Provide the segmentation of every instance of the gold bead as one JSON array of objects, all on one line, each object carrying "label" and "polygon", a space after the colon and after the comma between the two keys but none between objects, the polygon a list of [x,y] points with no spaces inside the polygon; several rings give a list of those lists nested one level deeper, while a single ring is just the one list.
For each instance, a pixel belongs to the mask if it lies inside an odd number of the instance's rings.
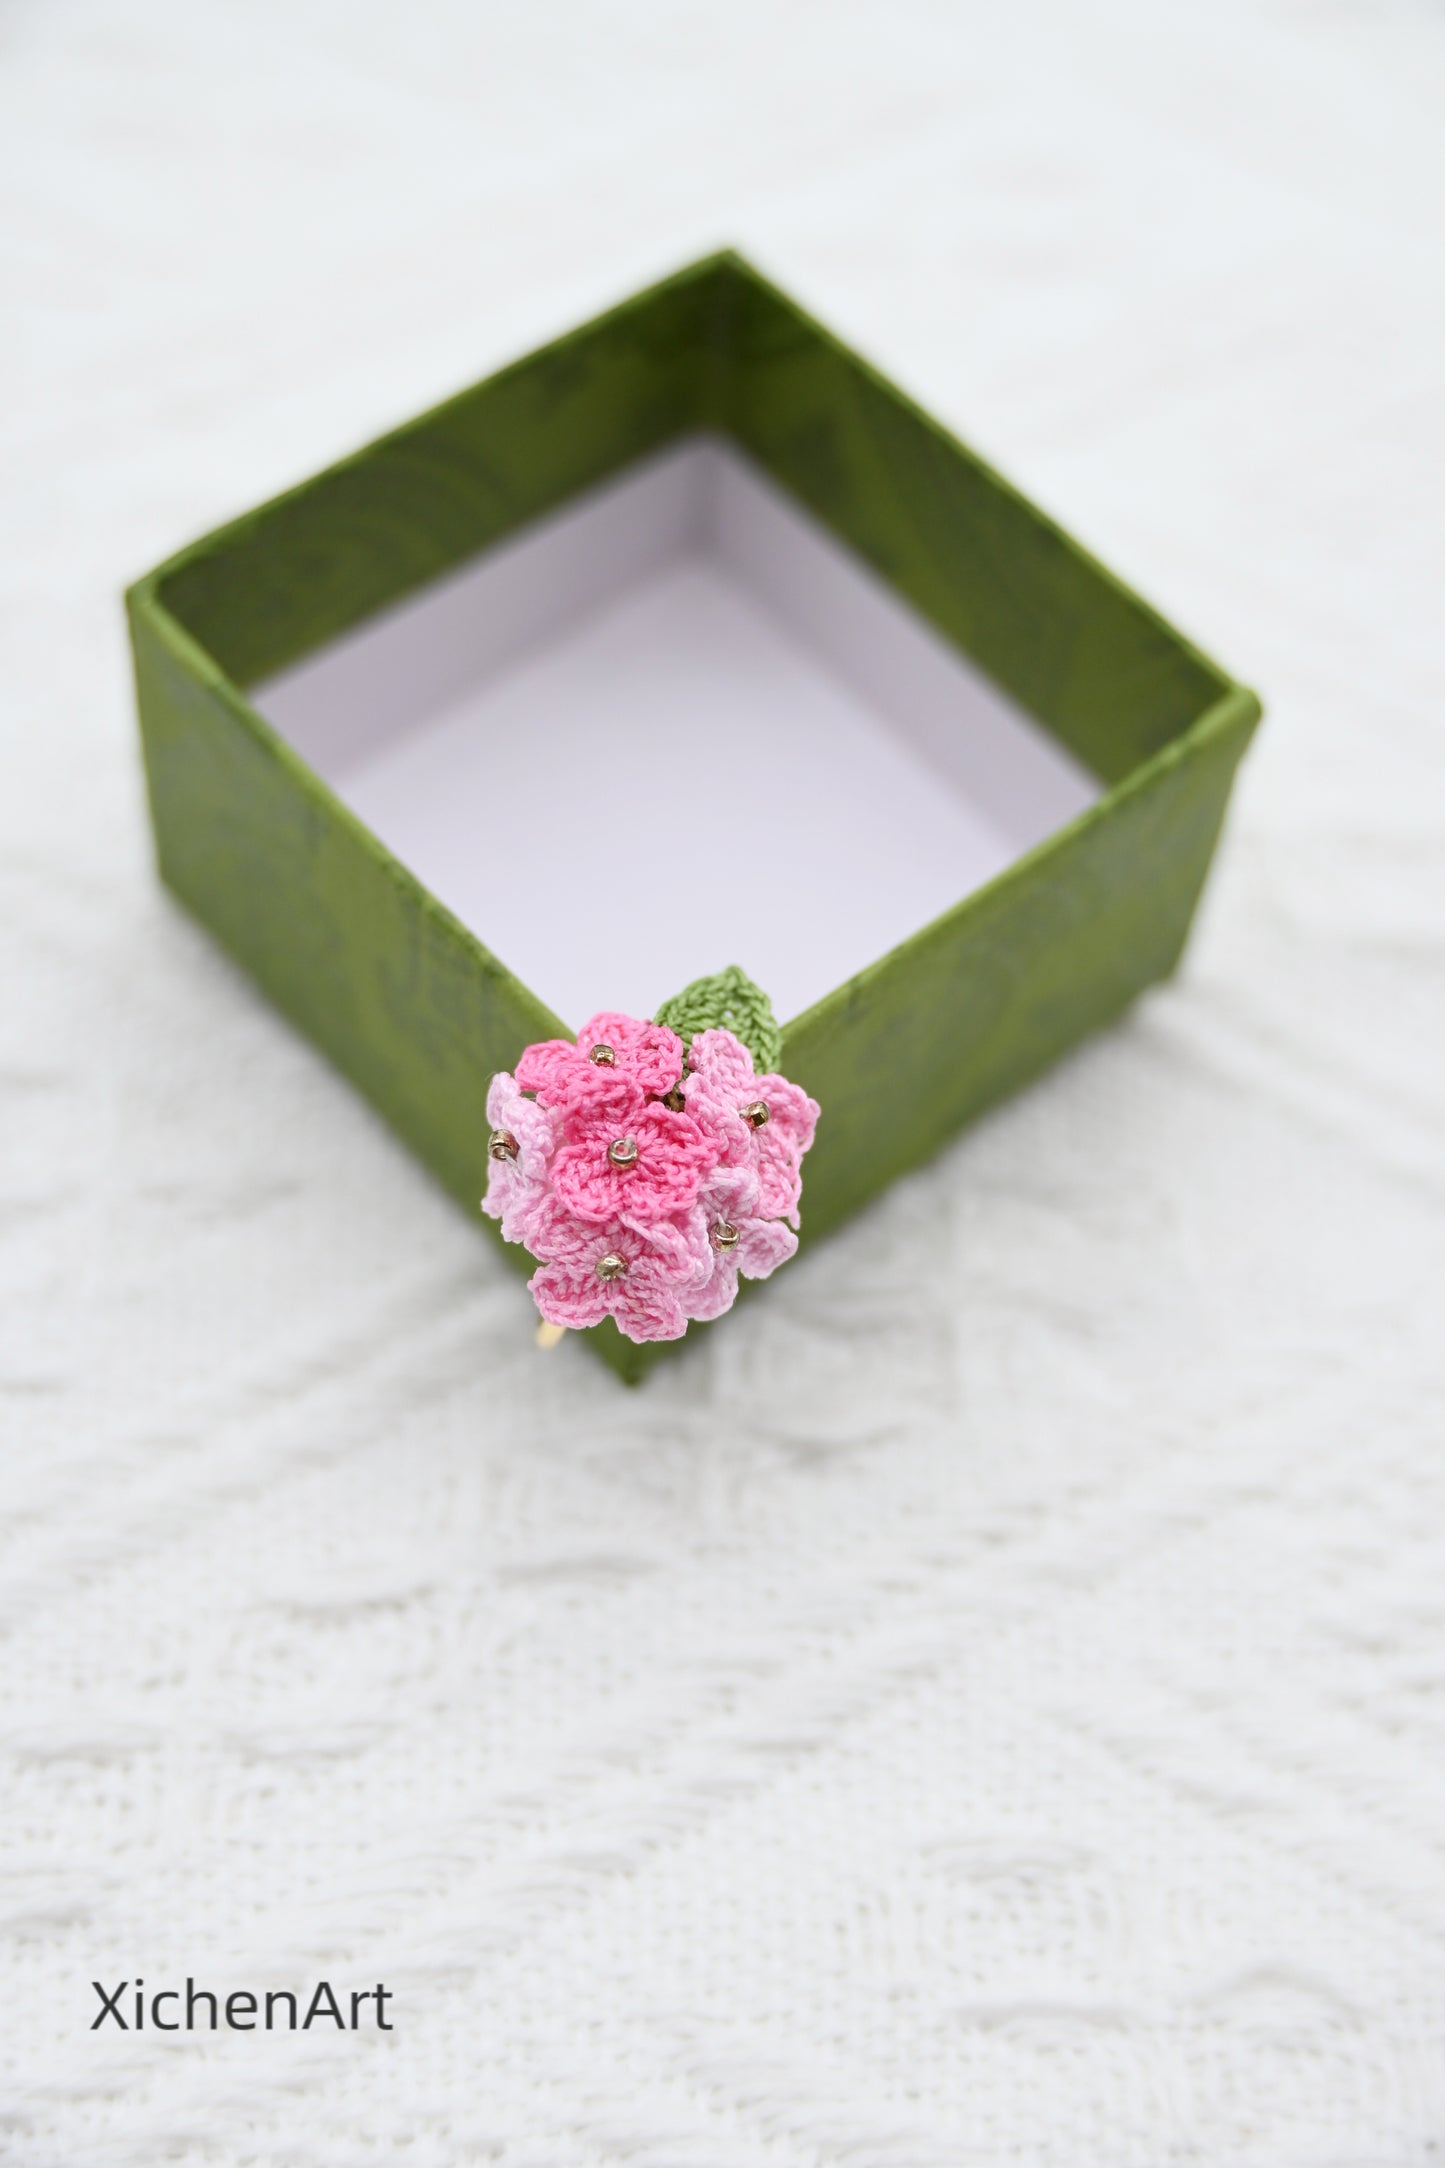
[{"label": "gold bead", "polygon": [[510,1132],[503,1129],[496,1129],[490,1133],[488,1147],[490,1158],[499,1161],[515,1161],[518,1151],[517,1138]]},{"label": "gold bead", "polygon": [[744,1120],[755,1129],[765,1125],[769,1119],[769,1110],[766,1102],[760,1100],[743,1107],[740,1111]]},{"label": "gold bead", "polygon": [[662,1104],[673,1112],[685,1112],[686,1102],[680,1083],[673,1087],[662,1097]]},{"label": "gold bead", "polygon": [[629,1136],[614,1140],[608,1147],[608,1158],[613,1165],[620,1168],[629,1167],[635,1163],[638,1157],[638,1147],[635,1138]]},{"label": "gold bead", "polygon": [[616,1062],[616,1054],[612,1046],[604,1042],[598,1042],[591,1047],[588,1058],[593,1064],[600,1066],[613,1066]]},{"label": "gold bead", "polygon": [[719,1220],[713,1226],[712,1235],[715,1246],[722,1251],[730,1251],[736,1247],[740,1239],[740,1233],[737,1227],[725,1220]]},{"label": "gold bead", "polygon": [[610,1282],[623,1275],[627,1269],[627,1260],[615,1252],[608,1252],[598,1259],[595,1266],[596,1275],[602,1282]]}]

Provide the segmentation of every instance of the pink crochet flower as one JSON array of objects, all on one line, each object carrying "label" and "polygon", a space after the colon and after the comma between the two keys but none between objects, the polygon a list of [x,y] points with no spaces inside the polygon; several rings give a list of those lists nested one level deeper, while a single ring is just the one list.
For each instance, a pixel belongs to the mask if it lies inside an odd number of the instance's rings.
[{"label": "pink crochet flower", "polygon": [[[683,1087],[688,1109],[718,1138],[725,1165],[752,1165],[758,1180],[757,1211],[765,1220],[785,1216],[796,1229],[801,1188],[801,1160],[813,1141],[820,1108],[801,1088],[777,1074],[755,1075],[749,1050],[727,1030],[717,1028],[696,1034],[688,1054],[690,1074]],[[766,1109],[763,1119],[745,1119],[742,1110],[756,1106]]]},{"label": "pink crochet flower", "polygon": [[784,1222],[755,1219],[742,1222],[738,1246],[730,1252],[715,1248],[712,1271],[707,1282],[689,1299],[689,1315],[697,1321],[710,1321],[729,1310],[736,1298],[739,1274],[752,1279],[763,1279],[797,1252],[797,1236]]},{"label": "pink crochet flower", "polygon": [[[783,1221],[759,1216],[757,1208],[758,1184],[754,1169],[719,1167],[705,1186],[699,1202],[708,1231],[711,1267],[707,1280],[690,1299],[690,1314],[699,1321],[712,1319],[728,1311],[736,1297],[738,1278],[764,1279],[797,1252],[797,1236]],[[719,1234],[737,1239],[719,1242]]]},{"label": "pink crochet flower", "polygon": [[627,1337],[638,1342],[679,1338],[694,1313],[690,1298],[709,1276],[713,1261],[701,1216],[695,1212],[678,1225],[664,1223],[646,1232],[619,1222],[603,1227],[585,1225],[551,1199],[535,1222],[533,1252],[545,1260],[528,1284],[544,1321],[573,1329],[588,1329],[610,1314]]},{"label": "pink crochet flower", "polygon": [[568,1100],[563,1120],[563,1138],[551,1166],[553,1194],[581,1220],[593,1226],[620,1220],[639,1228],[689,1212],[696,1200],[700,1183],[718,1161],[718,1144],[692,1116],[646,1100],[640,1087],[625,1076],[589,1084]]},{"label": "pink crochet flower", "polygon": [[[575,1044],[562,1040],[542,1042],[527,1048],[516,1066],[519,1087],[534,1092],[542,1104],[560,1104],[598,1078],[627,1077],[648,1094],[661,1095],[677,1084],[685,1065],[682,1042],[670,1029],[613,1012],[600,1012],[581,1030]],[[594,1063],[593,1048],[611,1049],[613,1062]]]},{"label": "pink crochet flower", "polygon": [[[491,1162],[484,1209],[540,1261],[530,1285],[544,1321],[583,1330],[610,1315],[624,1334],[636,1341],[677,1338],[690,1320],[716,1318],[734,1301],[740,1276],[764,1278],[795,1253],[801,1157],[811,1144],[819,1109],[806,1093],[780,1076],[755,1074],[749,1048],[727,1029],[704,1029],[694,1035],[684,1071],[683,1042],[672,1030],[607,1011],[592,1019],[575,1043],[554,1041],[526,1049],[514,1075],[493,1078],[487,1107],[499,1150]],[[684,1104],[665,1104],[680,1083]]]},{"label": "pink crochet flower", "polygon": [[530,1247],[529,1234],[539,1206],[549,1193],[549,1169],[560,1126],[560,1115],[522,1095],[512,1074],[501,1072],[492,1078],[487,1097],[487,1116],[493,1133],[511,1137],[516,1147],[515,1156],[489,1156],[487,1190],[482,1202],[483,1211],[499,1221],[504,1239]]},{"label": "pink crochet flower", "polygon": [[756,1079],[759,1099],[769,1107],[769,1121],[755,1133],[759,1154],[759,1210],[766,1216],[786,1216],[791,1226],[797,1228],[802,1181],[801,1160],[813,1141],[820,1109],[806,1092],[780,1075],[770,1074]]}]

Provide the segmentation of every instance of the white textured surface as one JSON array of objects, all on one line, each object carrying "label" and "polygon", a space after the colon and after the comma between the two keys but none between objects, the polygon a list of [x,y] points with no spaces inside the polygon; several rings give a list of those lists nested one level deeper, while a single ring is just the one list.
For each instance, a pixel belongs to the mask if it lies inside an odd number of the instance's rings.
[{"label": "white textured surface", "polygon": [[[904,2168],[1427,2163],[1445,2141],[1445,1464],[1442,1457],[1441,570],[1445,20],[1432,5],[764,6],[713,9],[13,4],[0,17],[3,618],[3,1472],[0,2155],[26,2168],[483,2163],[509,2168]],[[164,550],[694,250],[733,237],[1017,476],[1270,697],[1186,975],[631,1397],[574,1352],[532,1354],[524,1299],[473,1231],[152,885],[116,590]],[[338,2041],[91,2037],[92,1975],[390,1983],[397,2032]]]}]

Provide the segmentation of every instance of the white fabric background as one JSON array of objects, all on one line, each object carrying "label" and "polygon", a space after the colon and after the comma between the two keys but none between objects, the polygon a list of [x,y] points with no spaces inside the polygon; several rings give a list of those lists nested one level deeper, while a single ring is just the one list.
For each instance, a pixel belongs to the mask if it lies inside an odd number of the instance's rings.
[{"label": "white fabric background", "polygon": [[[1434,4],[799,5],[374,7],[351,0],[13,0],[0,14],[3,619],[3,1457],[0,2156],[28,2168],[485,2163],[524,2168],[885,2168],[1428,2163],[1445,2137],[1445,1466],[1441,1451],[1442,657],[1445,18]],[[1269,698],[1186,973],[630,1397],[575,1349],[536,1355],[525,1297],[476,1232],[156,888],[150,866],[117,589],[168,549],[678,261],[733,238],[1029,488]],[[91,2036],[91,1977],[187,1975],[221,1986],[389,1982],[397,2030],[353,2040]]]}]

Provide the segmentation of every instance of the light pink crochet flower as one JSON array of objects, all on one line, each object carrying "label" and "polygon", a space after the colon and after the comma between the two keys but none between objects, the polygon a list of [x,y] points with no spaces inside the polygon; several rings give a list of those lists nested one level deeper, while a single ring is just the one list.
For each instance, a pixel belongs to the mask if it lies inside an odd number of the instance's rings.
[{"label": "light pink crochet flower", "polygon": [[[543,1104],[560,1105],[580,1090],[588,1089],[597,1078],[627,1077],[648,1094],[660,1095],[672,1089],[684,1070],[684,1052],[681,1040],[670,1029],[613,1012],[600,1012],[583,1027],[575,1044],[558,1039],[527,1047],[516,1068],[519,1087],[534,1092]],[[596,1064],[591,1059],[594,1047],[610,1047],[614,1058],[610,1064]]]},{"label": "light pink crochet flower", "polygon": [[[748,1167],[719,1167],[705,1186],[698,1202],[708,1231],[711,1268],[707,1280],[690,1299],[690,1314],[699,1321],[710,1320],[726,1312],[736,1299],[738,1276],[763,1280],[797,1252],[797,1236],[783,1221],[760,1216],[757,1208],[758,1186],[756,1172]],[[717,1238],[724,1229],[737,1240],[721,1245]]]},{"label": "light pink crochet flower", "polygon": [[692,1315],[693,1293],[705,1283],[713,1264],[701,1215],[694,1212],[679,1224],[662,1223],[645,1232],[620,1222],[601,1227],[586,1225],[551,1199],[534,1223],[533,1251],[545,1260],[528,1283],[541,1316],[548,1323],[582,1331],[611,1315],[625,1335],[635,1341],[675,1339],[683,1334]]},{"label": "light pink crochet flower", "polygon": [[[683,1087],[688,1109],[718,1138],[724,1164],[753,1166],[758,1180],[757,1213],[766,1220],[785,1216],[796,1229],[801,1188],[801,1160],[813,1141],[820,1108],[799,1086],[776,1074],[755,1075],[749,1050],[727,1030],[714,1028],[695,1035],[688,1055],[690,1074]],[[755,1126],[743,1117],[742,1108],[760,1104],[766,1109],[766,1117]]]},{"label": "light pink crochet flower", "polygon": [[487,1115],[492,1131],[512,1136],[516,1145],[515,1157],[489,1157],[487,1190],[482,1202],[483,1211],[499,1221],[504,1239],[530,1247],[529,1234],[539,1206],[549,1193],[549,1170],[560,1127],[560,1114],[522,1095],[512,1074],[501,1072],[492,1078],[487,1097]]},{"label": "light pink crochet flower", "polygon": [[641,1227],[686,1213],[695,1205],[700,1183],[718,1161],[718,1144],[692,1116],[646,1100],[640,1087],[625,1076],[595,1081],[569,1100],[563,1116],[563,1137],[552,1163],[551,1178],[554,1195],[582,1221],[603,1226],[617,1220]]}]

